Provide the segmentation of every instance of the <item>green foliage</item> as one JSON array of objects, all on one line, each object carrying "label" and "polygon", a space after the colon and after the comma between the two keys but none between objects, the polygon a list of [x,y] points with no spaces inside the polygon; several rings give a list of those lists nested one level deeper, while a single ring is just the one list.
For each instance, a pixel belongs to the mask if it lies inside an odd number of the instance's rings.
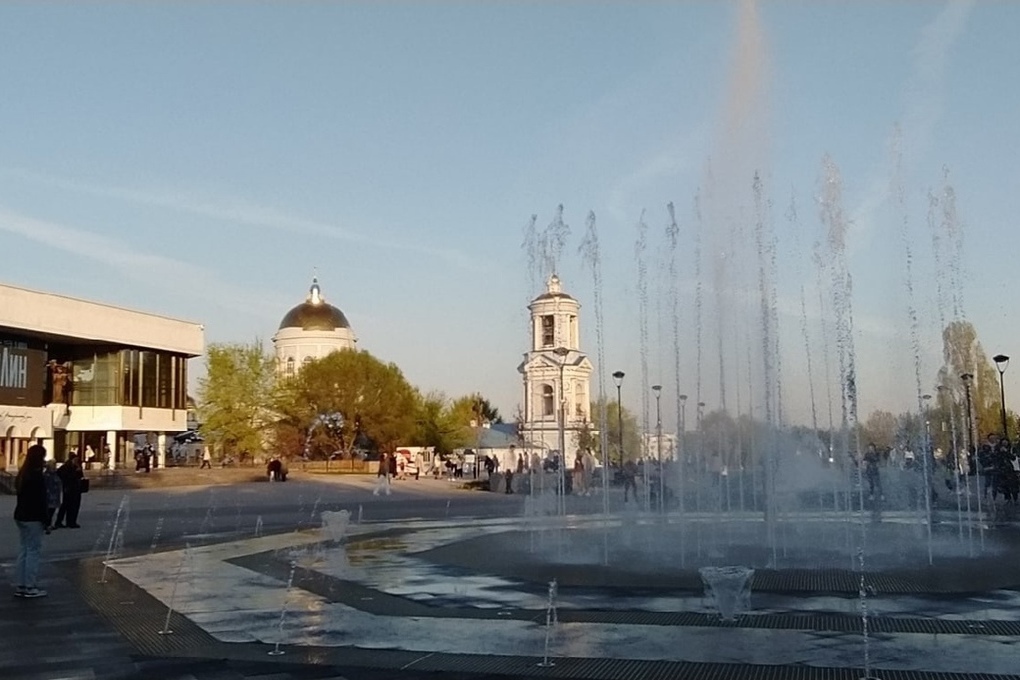
[{"label": "green foliage", "polygon": [[[401,442],[410,440],[416,433],[419,399],[416,391],[408,383],[396,365],[383,363],[365,351],[341,350],[304,365],[294,378],[284,381],[276,398],[276,407],[280,417],[276,427],[278,441],[295,441],[295,434],[312,432],[312,440],[323,446],[349,454],[357,443],[367,440],[384,450],[391,451]],[[341,414],[344,427],[312,428],[324,414]]]},{"label": "green foliage", "polygon": [[[610,463],[619,465],[621,460],[637,460],[641,454],[641,443],[640,430],[636,417],[624,407],[620,408],[615,400],[606,400],[606,414],[607,418],[606,429]],[[601,432],[603,425],[600,421],[601,402],[592,402],[590,411],[593,415],[592,428]],[[602,460],[601,437],[594,437],[592,449],[599,459]],[[624,456],[620,455],[620,417],[622,411],[623,441]]]},{"label": "green foliage", "polygon": [[[938,372],[937,385],[941,387],[935,405],[937,409],[932,415],[933,422],[940,424],[953,422],[955,415],[961,423],[965,421],[967,411],[966,388],[960,375],[971,374],[970,391],[974,435],[981,440],[989,433],[1002,433],[1000,388],[998,371],[978,340],[976,330],[970,322],[956,321],[947,325],[943,332],[943,349],[944,367]],[[1008,434],[1015,442],[1017,435],[1017,418],[1007,413]],[[960,429],[967,430],[962,424]]]},{"label": "green foliage", "polygon": [[263,427],[271,417],[269,410],[275,379],[275,361],[266,354],[260,341],[256,340],[251,344],[212,344],[206,349],[207,375],[199,381],[198,409],[202,433],[211,446],[230,452],[248,451],[254,453],[262,450],[264,445]]},{"label": "green foliage", "polygon": [[502,423],[503,420],[497,408],[493,407],[490,402],[478,392],[455,399],[450,408],[453,417],[465,427],[470,427],[472,420],[480,426],[485,423]]},{"label": "green foliage", "polygon": [[466,446],[470,440],[468,429],[460,422],[453,410],[453,405],[441,392],[432,392],[423,396],[419,395],[416,423],[416,431],[412,441],[412,445],[433,447],[442,455],[450,454],[455,448]]},{"label": "green foliage", "polygon": [[888,449],[896,444],[898,425],[897,418],[893,413],[882,410],[877,410],[872,412],[862,426],[861,437],[862,447],[872,442],[880,450]]}]

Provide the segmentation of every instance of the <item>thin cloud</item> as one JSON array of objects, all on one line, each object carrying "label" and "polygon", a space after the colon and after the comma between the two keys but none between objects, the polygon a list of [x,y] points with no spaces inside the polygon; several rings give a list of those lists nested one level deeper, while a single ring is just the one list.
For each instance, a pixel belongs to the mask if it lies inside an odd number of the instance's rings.
[{"label": "thin cloud", "polygon": [[389,240],[367,235],[332,223],[294,216],[273,208],[238,199],[205,199],[178,192],[164,192],[117,186],[108,186],[59,177],[18,168],[0,168],[0,173],[26,180],[79,193],[165,208],[241,225],[267,228],[294,233],[324,237],[377,248],[405,251],[441,259],[464,269],[477,272],[487,270],[477,260],[458,250],[441,248],[404,241]]},{"label": "thin cloud", "polygon": [[[14,213],[0,205],[0,230],[26,238],[47,247],[90,258],[126,278],[164,289],[168,292],[208,300],[210,291],[220,291],[219,299],[233,300],[232,307],[249,313],[256,318],[273,318],[287,303],[282,300],[274,300],[272,295],[244,288],[218,278],[209,271],[190,263],[149,252],[134,250],[121,241],[88,231]],[[156,271],[168,275],[154,275]]]},{"label": "thin cloud", "polygon": [[[911,74],[904,91],[899,147],[905,161],[917,156],[930,142],[944,107],[946,70],[949,54],[956,41],[965,28],[976,0],[950,0],[933,20],[921,29],[919,38],[912,51],[912,65]],[[862,237],[873,232],[875,212],[889,199],[890,190],[887,171],[883,170],[872,177],[865,194],[853,213],[853,222],[859,227],[858,232]]]}]

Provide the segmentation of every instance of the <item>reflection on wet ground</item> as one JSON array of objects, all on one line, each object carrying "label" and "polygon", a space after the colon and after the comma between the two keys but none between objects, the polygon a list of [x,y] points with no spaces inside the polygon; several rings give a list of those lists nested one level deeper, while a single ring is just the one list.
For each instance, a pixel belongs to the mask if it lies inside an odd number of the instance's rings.
[{"label": "reflection on wet ground", "polygon": [[[541,584],[475,572],[422,559],[421,553],[467,539],[519,530],[519,520],[488,520],[467,525],[420,521],[350,527],[350,536],[341,544],[325,541],[316,530],[271,536],[116,560],[110,566],[168,605],[173,597],[174,608],[222,641],[389,648],[432,652],[536,655],[545,636],[539,623],[527,620],[459,618],[456,614],[435,618],[378,615],[295,588],[289,590],[278,579],[232,564],[228,560],[258,553],[275,553],[278,559],[438,609],[543,610],[549,598]],[[831,666],[860,665],[863,645],[859,633],[742,627],[724,628],[587,622],[558,624],[554,639],[555,654],[565,656]],[[880,668],[998,673],[1015,670],[1014,636],[883,633],[870,636],[871,663]],[[875,596],[868,598],[870,615],[976,621],[1014,620],[1020,604],[1020,594],[1011,590],[949,597]],[[612,590],[560,587],[558,608],[610,612],[711,612],[711,602],[700,593],[633,587]],[[752,593],[752,614],[857,615],[860,602],[849,596]],[[549,564],[549,579],[556,578],[559,567]],[[280,627],[280,611],[287,609],[286,626]],[[168,575],[179,574],[176,585]]]}]

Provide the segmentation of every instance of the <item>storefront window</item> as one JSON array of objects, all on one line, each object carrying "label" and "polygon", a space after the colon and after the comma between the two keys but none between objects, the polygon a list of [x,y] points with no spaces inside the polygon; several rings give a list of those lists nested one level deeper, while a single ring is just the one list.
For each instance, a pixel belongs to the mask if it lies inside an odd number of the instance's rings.
[{"label": "storefront window", "polygon": [[139,369],[139,354],[138,350],[121,350],[122,364],[122,404],[129,406],[139,406],[139,401],[138,379]]},{"label": "storefront window", "polygon": [[141,405],[144,407],[157,407],[158,382],[157,357],[156,352],[150,351],[141,351],[141,387],[142,400]]},{"label": "storefront window", "polygon": [[172,409],[173,368],[172,364],[173,360],[173,356],[163,353],[159,353],[156,358],[157,360],[157,406],[160,408]]},{"label": "storefront window", "polygon": [[74,358],[72,362],[72,405],[115,405],[119,403],[121,380],[120,355],[116,352],[103,352]]}]

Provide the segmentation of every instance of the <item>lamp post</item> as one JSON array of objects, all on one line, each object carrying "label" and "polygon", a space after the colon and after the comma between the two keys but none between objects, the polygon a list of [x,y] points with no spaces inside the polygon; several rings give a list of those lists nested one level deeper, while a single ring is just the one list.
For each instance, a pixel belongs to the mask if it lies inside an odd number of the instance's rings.
[{"label": "lamp post", "polygon": [[1010,358],[1003,354],[998,354],[992,358],[1000,375],[1000,397],[1001,415],[1002,435],[1004,439],[1008,439],[1006,409],[1004,390],[1004,373],[1008,365]]},{"label": "lamp post", "polygon": [[664,483],[663,466],[661,444],[662,431],[661,412],[660,403],[662,386],[657,384],[651,387],[655,395],[656,405],[656,436],[658,465],[659,483],[659,506],[660,512],[664,512]]},{"label": "lamp post", "polygon": [[686,431],[685,405],[689,395],[682,394],[678,397],[680,401],[681,415],[679,427],[682,435],[684,435]]},{"label": "lamp post", "polygon": [[680,403],[680,421],[679,425],[680,433],[680,454],[677,458],[680,472],[679,482],[679,493],[678,497],[681,513],[684,511],[684,502],[685,484],[687,471],[685,467],[688,463],[687,457],[686,438],[686,421],[685,408],[688,395],[682,394],[678,396]]},{"label": "lamp post", "polygon": [[556,355],[560,357],[560,377],[559,386],[560,390],[559,429],[559,453],[558,468],[559,472],[558,479],[561,506],[565,515],[565,431],[566,407],[564,370],[567,356],[569,355],[570,350],[561,346],[553,350]]},{"label": "lamp post", "polygon": [[[973,470],[967,470],[974,472],[975,476],[978,517],[982,516],[982,495],[981,467],[977,460],[976,441],[974,435],[974,429],[971,387],[974,375],[970,373],[963,373],[960,377],[964,384],[967,408],[967,415],[966,419],[969,443],[967,448],[968,464],[969,469],[971,464],[971,452],[973,448]],[[970,484],[968,479],[968,501],[970,493]],[[981,536],[983,542],[983,524],[978,523],[982,528]]]},{"label": "lamp post", "polygon": [[930,449],[932,446],[930,420],[930,403],[932,398],[932,394],[923,394],[922,398],[924,406],[924,411],[926,444]]},{"label": "lamp post", "polygon": [[966,405],[966,415],[965,422],[967,433],[965,440],[965,448],[969,456],[971,447],[975,447],[975,440],[973,432],[972,413],[971,380],[972,382],[974,375],[969,373],[965,373],[959,376],[965,387]]},{"label": "lamp post", "polygon": [[620,466],[620,472],[623,473],[624,455],[624,438],[622,412],[621,390],[623,380],[626,374],[622,371],[617,371],[612,374],[617,390],[618,402],[618,430]]}]

